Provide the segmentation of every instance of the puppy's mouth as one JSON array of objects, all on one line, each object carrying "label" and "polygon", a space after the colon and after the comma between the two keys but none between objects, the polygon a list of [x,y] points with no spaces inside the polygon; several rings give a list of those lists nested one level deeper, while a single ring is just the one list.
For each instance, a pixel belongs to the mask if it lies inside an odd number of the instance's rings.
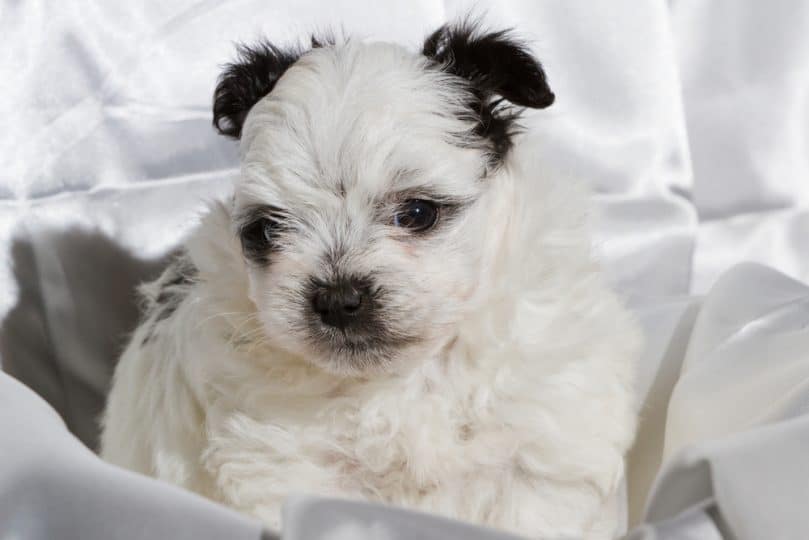
[{"label": "puppy's mouth", "polygon": [[348,355],[355,354],[364,354],[384,351],[396,348],[400,344],[389,336],[387,330],[377,325],[366,328],[337,328],[326,325],[318,321],[313,321],[309,327],[310,343],[322,351]]},{"label": "puppy's mouth", "polygon": [[320,358],[340,369],[347,368],[355,369],[378,368],[388,364],[397,356],[401,349],[417,341],[414,337],[401,335],[391,332],[385,325],[378,323],[349,328],[338,328],[324,324],[320,321],[312,320],[308,327],[309,344],[317,353]]}]

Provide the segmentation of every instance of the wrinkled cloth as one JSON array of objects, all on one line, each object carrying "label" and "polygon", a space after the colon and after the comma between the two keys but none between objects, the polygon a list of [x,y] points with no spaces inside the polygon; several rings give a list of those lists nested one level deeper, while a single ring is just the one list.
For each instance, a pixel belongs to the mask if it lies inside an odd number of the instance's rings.
[{"label": "wrinkled cloth", "polygon": [[[632,538],[802,538],[809,529],[804,508],[809,499],[806,458],[809,454],[807,303],[809,266],[809,4],[801,0],[617,1],[607,3],[512,0],[474,3],[490,27],[515,26],[543,62],[558,101],[551,108],[525,115],[526,139],[548,168],[537,173],[587,180],[594,190],[594,247],[610,279],[636,313],[648,340],[638,379],[643,402],[641,428],[628,462],[628,512]],[[263,34],[278,42],[293,42],[313,30],[334,27],[348,34],[400,42],[416,48],[431,29],[468,11],[471,2],[422,0],[394,4],[356,0],[333,2],[148,2],[134,5],[103,2],[7,2],[0,6],[0,112],[4,121],[0,145],[0,368],[28,388],[0,374],[0,538],[17,537],[108,538],[160,537],[170,526],[198,532],[197,538],[260,536],[257,524],[183,492],[104,465],[89,450],[97,445],[97,421],[117,355],[137,320],[134,286],[158,274],[168,255],[195,222],[205,201],[225,196],[238,169],[237,145],[213,133],[209,105],[219,67],[233,57],[233,41],[252,41]],[[395,523],[394,510],[299,498],[290,502],[285,538],[318,538],[353,517]],[[441,528],[445,522],[413,518],[417,526]],[[304,533],[293,527],[296,520],[312,524]],[[745,260],[767,265],[735,267]]]},{"label": "wrinkled cloth", "polygon": [[233,539],[252,540],[259,538],[262,529],[259,523],[178,488],[104,463],[70,434],[60,416],[38,396],[14,379],[0,372],[0,425],[3,435],[0,451],[0,539],[141,539],[166,538],[197,540]]}]

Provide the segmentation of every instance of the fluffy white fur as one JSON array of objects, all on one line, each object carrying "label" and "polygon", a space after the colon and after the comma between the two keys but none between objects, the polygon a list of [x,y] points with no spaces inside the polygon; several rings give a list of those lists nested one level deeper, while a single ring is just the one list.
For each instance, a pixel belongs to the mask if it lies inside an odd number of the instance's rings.
[{"label": "fluffy white fur", "polygon": [[[616,492],[623,478],[623,460],[635,430],[633,377],[639,344],[637,327],[607,287],[591,257],[586,224],[587,195],[578,185],[548,178],[518,142],[499,169],[489,168],[480,149],[469,143],[470,120],[461,113],[464,92],[451,77],[425,67],[424,58],[393,45],[348,43],[307,53],[248,114],[241,142],[243,165],[231,202],[214,204],[186,243],[188,261],[173,264],[156,282],[143,286],[148,312],[119,362],[104,419],[102,454],[108,461],[188,488],[279,527],[280,507],[287,493],[298,492],[381,501],[510,530],[533,538],[609,538],[617,525]],[[296,294],[311,275],[326,278],[336,269],[322,261],[339,246],[339,269],[373,275],[386,289],[386,320],[398,334],[416,338],[382,356],[352,356],[313,345],[301,323],[301,304]],[[263,203],[284,208],[294,217],[294,232],[269,266],[251,265],[243,256],[237,235],[238,220],[246,208]],[[413,239],[378,216],[390,211],[392,193],[438,192],[469,202],[459,215],[428,236]],[[196,267],[191,281],[176,278],[191,264]]]}]

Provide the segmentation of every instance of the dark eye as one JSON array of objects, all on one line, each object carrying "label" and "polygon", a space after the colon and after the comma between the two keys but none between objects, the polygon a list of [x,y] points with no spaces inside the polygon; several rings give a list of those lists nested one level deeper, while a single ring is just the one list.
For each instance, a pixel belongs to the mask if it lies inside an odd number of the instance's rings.
[{"label": "dark eye", "polygon": [[251,255],[259,255],[271,249],[273,243],[277,237],[279,229],[279,222],[266,217],[262,217],[246,225],[241,231],[241,240],[242,246],[246,254]]},{"label": "dark eye", "polygon": [[405,202],[398,210],[394,217],[394,226],[408,229],[415,232],[423,232],[433,227],[437,221],[439,212],[437,205],[430,201],[418,199],[413,199]]}]

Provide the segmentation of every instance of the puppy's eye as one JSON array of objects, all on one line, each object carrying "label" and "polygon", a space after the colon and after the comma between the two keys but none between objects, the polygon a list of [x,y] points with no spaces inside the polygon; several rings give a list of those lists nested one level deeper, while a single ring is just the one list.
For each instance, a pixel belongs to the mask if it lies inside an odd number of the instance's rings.
[{"label": "puppy's eye", "polygon": [[439,209],[437,205],[430,201],[419,199],[413,199],[405,202],[398,210],[394,217],[393,222],[394,226],[408,229],[414,232],[423,232],[428,230],[434,226],[438,219]]},{"label": "puppy's eye", "polygon": [[241,232],[241,241],[244,251],[249,254],[259,254],[269,250],[276,239],[280,228],[280,223],[270,218],[262,217],[252,222],[244,227]]}]

